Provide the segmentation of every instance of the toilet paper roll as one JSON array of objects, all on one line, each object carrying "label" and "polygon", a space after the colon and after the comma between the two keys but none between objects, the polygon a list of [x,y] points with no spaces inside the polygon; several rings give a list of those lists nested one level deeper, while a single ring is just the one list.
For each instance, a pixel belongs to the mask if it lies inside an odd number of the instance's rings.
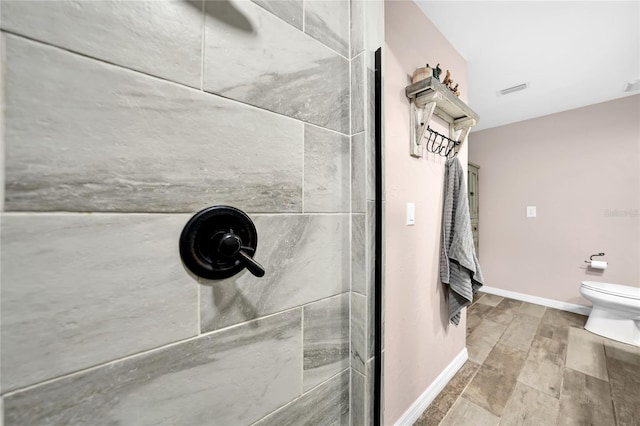
[{"label": "toilet paper roll", "polygon": [[608,266],[606,261],[591,261],[590,265],[590,268],[599,270],[603,270],[607,269],[607,265]]}]

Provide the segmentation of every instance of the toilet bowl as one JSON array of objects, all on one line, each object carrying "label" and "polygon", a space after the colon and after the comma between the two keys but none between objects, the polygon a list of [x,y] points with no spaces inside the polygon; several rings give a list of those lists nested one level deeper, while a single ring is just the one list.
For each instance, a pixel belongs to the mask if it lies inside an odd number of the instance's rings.
[{"label": "toilet bowl", "polygon": [[587,281],[583,281],[580,290],[581,294],[594,305],[584,329],[607,338],[640,347],[640,288],[616,284]]}]

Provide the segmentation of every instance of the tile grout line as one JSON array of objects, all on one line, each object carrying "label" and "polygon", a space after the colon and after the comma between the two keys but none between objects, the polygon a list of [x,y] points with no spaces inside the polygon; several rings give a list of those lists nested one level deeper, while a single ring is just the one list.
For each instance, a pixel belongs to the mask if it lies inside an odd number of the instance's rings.
[{"label": "tile grout line", "polygon": [[204,67],[205,57],[205,47],[206,25],[206,9],[205,11],[206,0],[202,0],[202,9],[201,7],[202,15],[202,23],[201,46],[201,91],[204,92],[204,71],[205,65]]},{"label": "tile grout line", "polygon": [[300,123],[304,124],[308,124],[346,136],[350,136],[350,129],[345,133],[330,128],[326,128],[316,124],[304,121],[304,120],[258,106],[217,93],[204,90],[197,87],[191,86],[156,75],[148,73],[144,71],[133,69],[126,66],[63,47],[41,40],[37,39],[15,32],[2,28],[0,32],[15,37],[63,51],[67,53],[114,67],[161,81],[165,83],[172,84],[185,89],[193,90],[201,94],[205,94],[230,101],[234,103],[242,105],[249,108],[252,108]]}]

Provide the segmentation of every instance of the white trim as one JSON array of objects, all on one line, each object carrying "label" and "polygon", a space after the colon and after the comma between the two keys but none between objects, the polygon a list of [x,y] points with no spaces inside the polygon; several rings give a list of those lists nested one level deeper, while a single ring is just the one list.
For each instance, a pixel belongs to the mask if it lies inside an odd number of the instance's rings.
[{"label": "white trim", "polygon": [[418,398],[400,418],[395,423],[396,426],[408,426],[413,425],[432,402],[444,388],[468,359],[468,352],[465,347],[440,374],[434,381]]},{"label": "white trim", "polygon": [[497,288],[493,287],[483,286],[478,291],[522,301],[540,305],[587,316],[591,313],[591,307],[587,306],[563,302],[551,299],[544,298]]}]

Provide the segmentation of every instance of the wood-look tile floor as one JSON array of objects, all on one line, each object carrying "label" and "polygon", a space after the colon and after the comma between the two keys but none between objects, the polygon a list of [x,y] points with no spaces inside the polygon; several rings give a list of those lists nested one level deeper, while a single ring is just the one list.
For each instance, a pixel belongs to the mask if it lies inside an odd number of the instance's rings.
[{"label": "wood-look tile floor", "polygon": [[467,344],[469,359],[413,426],[453,425],[458,426],[507,425],[593,425],[597,426],[620,425],[640,426],[640,348],[610,340],[584,330],[585,316],[483,293],[479,293],[468,310],[467,323]]}]

